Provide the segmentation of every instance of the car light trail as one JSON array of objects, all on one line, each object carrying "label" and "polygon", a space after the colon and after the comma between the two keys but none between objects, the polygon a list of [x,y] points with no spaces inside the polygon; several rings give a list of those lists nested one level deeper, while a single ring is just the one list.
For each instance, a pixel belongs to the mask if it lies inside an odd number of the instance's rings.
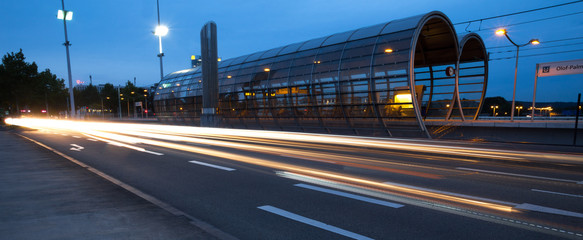
[{"label": "car light trail", "polygon": [[[136,137],[126,136],[110,132],[112,131],[127,132],[132,130],[141,129],[145,126],[141,124],[119,124],[64,121],[27,119],[23,122],[13,121],[14,120],[7,121],[11,124],[35,128],[50,128],[74,131],[78,131],[89,137],[103,141],[108,143],[141,151],[146,151],[145,149],[133,146],[128,144],[134,144],[141,143],[154,146],[201,154],[264,167],[295,174],[301,176],[316,178],[352,185],[358,187],[383,191],[395,194],[413,195],[427,198],[436,199],[506,212],[513,212],[512,207],[499,204],[482,201],[443,194],[379,182],[337,173],[322,171],[306,167],[302,167],[260,158],[199,147]],[[174,136],[174,140],[187,140],[182,137]],[[137,133],[137,135],[145,133]]]}]

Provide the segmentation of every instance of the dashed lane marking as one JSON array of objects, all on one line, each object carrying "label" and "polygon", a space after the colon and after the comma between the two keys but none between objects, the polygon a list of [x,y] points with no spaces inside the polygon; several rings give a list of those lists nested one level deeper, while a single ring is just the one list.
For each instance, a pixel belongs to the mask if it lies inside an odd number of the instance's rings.
[{"label": "dashed lane marking", "polygon": [[196,164],[209,167],[223,170],[228,171],[235,171],[236,169],[225,167],[217,165],[207,163],[196,161],[190,161],[188,162]]},{"label": "dashed lane marking", "polygon": [[283,210],[269,205],[268,205],[258,207],[258,208],[271,213],[290,219],[319,228],[325,230],[351,238],[356,239],[362,239],[364,240],[373,239],[356,233],[354,233],[346,230],[315,220]]}]

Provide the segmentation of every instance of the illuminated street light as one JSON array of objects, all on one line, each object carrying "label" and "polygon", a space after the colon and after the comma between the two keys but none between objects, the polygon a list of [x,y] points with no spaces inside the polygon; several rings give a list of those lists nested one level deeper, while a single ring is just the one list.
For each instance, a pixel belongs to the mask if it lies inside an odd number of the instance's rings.
[{"label": "illuminated street light", "polygon": [[159,37],[166,36],[169,30],[168,29],[166,26],[160,25],[161,26],[157,26],[154,33],[157,36],[161,36]]},{"label": "illuminated street light", "polygon": [[518,113],[517,115],[520,116],[520,110],[524,109],[523,108],[523,106],[516,106],[515,108],[517,109]]},{"label": "illuminated street light", "polygon": [[497,106],[491,106],[491,108],[493,111],[493,115],[495,118],[496,114],[496,109],[497,109],[500,107],[496,105]]},{"label": "illuminated street light", "polygon": [[385,49],[384,52],[387,53],[392,53],[393,51],[393,49],[387,48],[389,49]]},{"label": "illuminated street light", "polygon": [[163,71],[163,61],[162,59],[164,55],[162,48],[162,42],[161,40],[162,36],[167,36],[168,32],[169,31],[167,27],[160,24],[159,4],[159,1],[157,0],[157,10],[158,24],[154,32],[155,35],[158,36],[159,42],[159,54],[157,55],[160,59],[160,79],[162,80],[164,76]]},{"label": "illuminated street light", "polygon": [[70,104],[71,110],[70,115],[71,119],[75,117],[75,107],[73,87],[72,78],[69,49],[70,43],[68,40],[66,21],[68,21],[72,20],[73,13],[74,12],[65,10],[64,0],[61,0],[62,4],[62,10],[58,10],[57,18],[61,20],[63,20],[64,26],[65,43],[64,44],[66,48],[66,52],[68,72],[68,76]]},{"label": "illuminated street light", "polygon": [[[511,40],[507,33],[507,29],[499,29],[497,30],[496,30],[495,34],[500,36],[504,35],[515,47],[516,45],[516,53],[515,72],[514,79],[513,96],[511,110],[515,109],[515,97],[516,93],[517,73],[519,55],[519,48],[531,44],[536,45],[541,43],[538,39],[532,39],[527,43],[520,45],[516,44],[515,42]],[[513,121],[514,115],[514,111],[511,111],[511,119],[509,120]]]}]

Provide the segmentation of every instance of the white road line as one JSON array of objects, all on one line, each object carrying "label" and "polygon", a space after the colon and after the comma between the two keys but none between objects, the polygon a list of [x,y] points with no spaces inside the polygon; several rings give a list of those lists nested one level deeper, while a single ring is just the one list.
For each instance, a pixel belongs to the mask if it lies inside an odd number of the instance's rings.
[{"label": "white road line", "polygon": [[259,209],[279,215],[296,221],[316,227],[345,236],[350,238],[357,239],[373,239],[368,237],[361,235],[330,225],[324,223],[319,221],[308,218],[286,211],[269,205],[268,205],[258,207]]},{"label": "white road line", "polygon": [[70,136],[67,134],[61,133],[63,134],[60,135],[65,136]]},{"label": "white road line", "polygon": [[210,167],[227,171],[235,171],[236,169],[220,166],[212,164],[196,161],[190,161],[188,162],[192,163],[205,166]]},{"label": "white road line", "polygon": [[336,195],[362,201],[380,205],[395,208],[400,208],[405,206],[400,204],[399,204],[371,198],[361,196],[353,194],[343,192],[329,189],[319,187],[305,184],[295,184],[294,186],[300,187],[313,190],[322,192]]},{"label": "white road line", "polygon": [[98,140],[90,138],[87,138],[87,140],[97,142]]},{"label": "white road line", "polygon": [[457,167],[456,169],[469,171],[473,171],[480,172],[496,174],[512,176],[523,177],[537,179],[549,180],[553,181],[570,182],[570,183],[583,184],[583,181],[572,180],[553,178],[536,176],[521,174],[510,173],[494,171],[477,169],[467,168],[461,167]]},{"label": "white road line", "polygon": [[561,215],[575,217],[579,218],[583,218],[583,214],[581,213],[573,212],[560,209],[553,208],[536,205],[532,204],[524,203],[513,207],[517,209],[518,209],[534,211],[548,213]]},{"label": "white road line", "polygon": [[76,144],[70,144],[71,148],[69,149],[75,151],[80,151],[84,149],[84,147]]},{"label": "white road line", "polygon": [[71,137],[80,139],[82,137],[78,136],[73,136]]},{"label": "white road line", "polygon": [[561,195],[565,196],[576,197],[583,198],[583,195],[579,195],[569,194],[557,192],[548,191],[536,189],[531,189],[531,191],[547,193],[552,194]]}]

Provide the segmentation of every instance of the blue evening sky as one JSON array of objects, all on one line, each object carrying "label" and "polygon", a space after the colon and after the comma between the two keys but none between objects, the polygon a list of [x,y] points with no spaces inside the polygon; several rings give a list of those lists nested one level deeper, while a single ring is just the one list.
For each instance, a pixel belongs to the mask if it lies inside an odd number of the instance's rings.
[{"label": "blue evening sky", "polygon": [[[213,19],[218,25],[219,56],[226,59],[310,39],[437,10],[443,12],[455,23],[483,18],[564,3],[573,0],[476,0],[472,1],[450,0],[411,0],[407,1],[367,0],[360,1],[348,0],[325,1],[321,0],[300,0],[288,1],[266,0],[236,1],[214,0],[201,1],[187,0],[160,0],[161,22],[170,28],[170,32],[163,40],[165,74],[190,67],[190,55],[200,54],[200,30],[204,23]],[[151,33],[157,24],[156,9],[156,0],[65,0],[66,9],[74,12],[73,21],[68,22],[69,39],[71,43],[71,55],[73,80],[89,81],[89,75],[93,75],[93,84],[113,83],[122,84],[136,77],[138,86],[146,86],[159,81],[158,39]],[[583,59],[583,12],[583,1],[572,5],[526,14],[484,21],[481,28],[491,28],[568,14],[574,15],[554,19],[523,24],[508,27],[509,34],[515,42],[526,43],[532,38],[538,38],[543,44],[521,48],[518,76],[517,101],[532,101],[535,63],[579,59]],[[28,62],[36,61],[41,70],[48,68],[59,77],[66,79],[67,73],[62,21],[56,19],[57,10],[61,8],[61,0],[1,0],[0,5],[0,54],[15,52],[22,48]],[[540,78],[536,101],[576,101],[577,93],[583,92],[583,75]],[[511,100],[514,74],[514,59],[491,61],[487,96],[501,96]],[[510,45],[506,38],[494,36],[494,30],[478,31],[485,41],[492,59],[515,56],[513,52],[495,53],[515,48],[490,48]],[[559,54],[526,57],[530,55],[552,52],[568,52]],[[456,30],[459,34],[465,31],[466,25],[456,25]],[[480,23],[474,23],[467,29],[476,32]],[[577,37],[575,40],[544,43],[550,41]]]}]

